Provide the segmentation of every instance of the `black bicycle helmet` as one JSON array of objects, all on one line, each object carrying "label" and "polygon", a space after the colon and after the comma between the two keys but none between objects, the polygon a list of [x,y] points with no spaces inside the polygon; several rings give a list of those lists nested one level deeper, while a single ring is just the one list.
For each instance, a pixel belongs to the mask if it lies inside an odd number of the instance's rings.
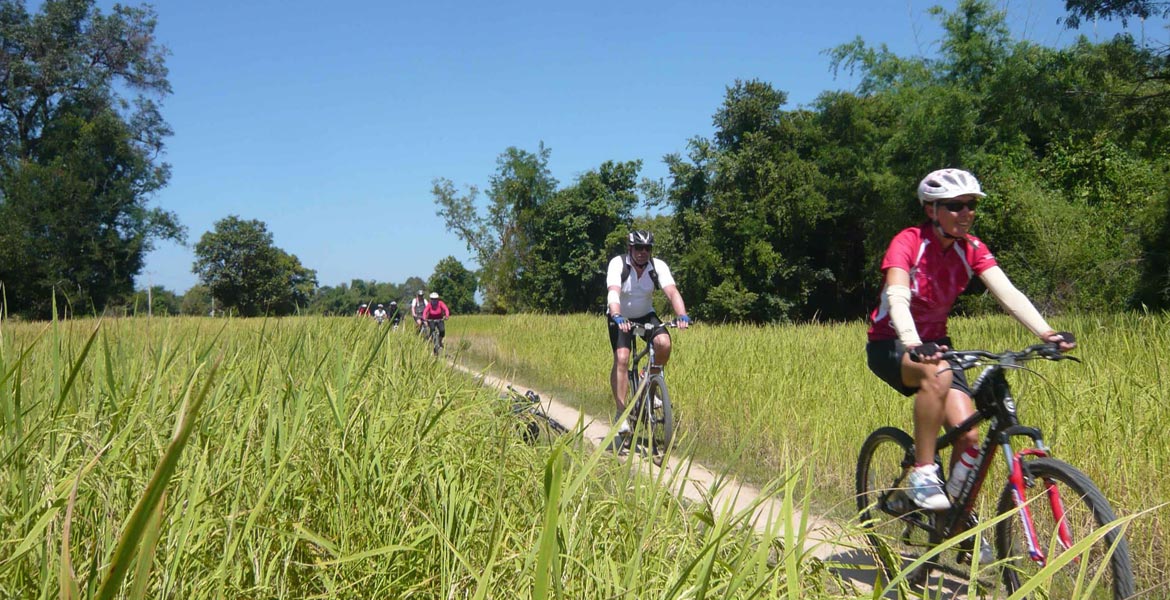
[{"label": "black bicycle helmet", "polygon": [[653,234],[651,232],[644,230],[636,230],[629,233],[628,238],[628,245],[638,245],[653,246],[654,244]]}]

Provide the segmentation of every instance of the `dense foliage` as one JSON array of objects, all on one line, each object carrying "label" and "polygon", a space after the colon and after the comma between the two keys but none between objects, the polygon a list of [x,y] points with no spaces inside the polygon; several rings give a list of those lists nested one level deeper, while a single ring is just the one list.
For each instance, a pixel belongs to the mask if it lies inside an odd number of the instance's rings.
[{"label": "dense foliage", "polygon": [[[671,265],[692,314],[705,320],[768,321],[859,318],[877,301],[880,260],[893,234],[924,219],[913,190],[924,173],[947,166],[974,171],[991,196],[980,206],[975,233],[986,240],[1013,281],[1045,311],[1170,307],[1170,162],[1167,158],[1170,112],[1167,56],[1124,35],[1097,45],[1082,38],[1064,50],[1011,39],[1005,15],[983,0],[962,0],[953,12],[932,9],[945,30],[937,57],[902,57],[858,40],[831,50],[832,68],[856,74],[861,82],[853,92],[825,92],[809,107],[786,109],[787,94],[760,80],[735,81],[714,116],[715,134],[689,140],[686,153],[666,156],[671,175],[664,184],[644,186],[650,207],[662,209],[670,224],[654,232],[671,242],[656,249]],[[530,310],[569,312],[598,307],[605,288],[600,273],[608,252],[621,251],[620,235],[632,225],[638,163],[607,163],[566,189],[549,191],[548,148],[535,155],[508,148],[492,181],[491,219],[475,215],[474,190],[460,199],[449,181],[436,182],[435,200],[450,229],[468,241],[493,282],[484,289],[490,307],[499,312]],[[1070,16],[1141,16],[1153,6],[1069,1]],[[983,296],[965,298],[961,307],[974,312],[992,304]],[[528,180],[514,167],[518,157],[527,159]],[[541,193],[511,194],[499,190],[537,190]]]},{"label": "dense foliage", "polygon": [[475,300],[475,294],[477,287],[477,280],[475,274],[467,269],[463,264],[452,256],[448,256],[437,263],[435,270],[428,282],[428,289],[439,294],[453,314],[464,314],[478,312],[479,308]]},{"label": "dense foliage", "polygon": [[307,306],[317,286],[316,271],[304,267],[296,257],[273,245],[272,237],[264,223],[257,220],[245,220],[233,215],[216,222],[214,230],[205,233],[195,247],[196,261],[192,269],[224,309],[231,310],[242,316],[253,316],[266,314],[287,315]]},{"label": "dense foliage", "polygon": [[94,0],[46,0],[35,15],[28,13],[22,0],[0,0],[0,224],[0,283],[10,312],[47,317],[56,296],[58,309],[84,313],[103,309],[108,302],[126,298],[133,291],[133,278],[142,270],[145,256],[156,239],[183,239],[184,231],[172,213],[147,206],[148,197],[167,183],[170,168],[158,159],[170,130],[153,100],[171,92],[164,61],[166,50],[155,42],[153,9],[115,5],[108,15],[95,7]]}]

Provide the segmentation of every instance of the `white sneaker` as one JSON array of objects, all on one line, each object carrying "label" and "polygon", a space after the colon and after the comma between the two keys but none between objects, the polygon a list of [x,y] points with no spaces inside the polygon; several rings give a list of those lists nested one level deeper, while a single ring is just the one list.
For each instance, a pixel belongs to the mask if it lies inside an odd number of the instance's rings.
[{"label": "white sneaker", "polygon": [[938,466],[933,464],[917,467],[912,470],[908,478],[908,486],[907,495],[915,504],[924,509],[934,511],[941,511],[951,508],[951,503],[943,491],[943,484],[938,475]]},{"label": "white sneaker", "polygon": [[660,397],[656,395],[653,397],[653,401],[652,405],[655,410],[659,410],[663,407],[663,403]]}]

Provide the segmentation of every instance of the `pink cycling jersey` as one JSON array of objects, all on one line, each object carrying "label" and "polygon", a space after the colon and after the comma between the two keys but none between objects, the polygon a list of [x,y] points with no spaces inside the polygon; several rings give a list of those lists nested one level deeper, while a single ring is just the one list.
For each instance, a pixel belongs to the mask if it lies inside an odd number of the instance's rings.
[{"label": "pink cycling jersey", "polygon": [[[883,274],[890,268],[900,268],[910,274],[911,301],[910,310],[920,338],[925,341],[939,340],[947,335],[947,320],[955,300],[967,286],[971,278],[997,265],[996,260],[983,242],[974,236],[968,235],[965,240],[956,240],[952,246],[944,249],[931,224],[927,222],[919,226],[905,229],[895,236],[888,248],[881,266]],[[897,335],[890,321],[888,306],[883,292],[882,303],[869,315],[872,325],[867,334],[870,341],[896,339]]]},{"label": "pink cycling jersey", "polygon": [[440,300],[435,303],[427,303],[423,312],[423,318],[428,319],[428,320],[446,318],[450,316],[450,312],[447,306],[443,301]]}]

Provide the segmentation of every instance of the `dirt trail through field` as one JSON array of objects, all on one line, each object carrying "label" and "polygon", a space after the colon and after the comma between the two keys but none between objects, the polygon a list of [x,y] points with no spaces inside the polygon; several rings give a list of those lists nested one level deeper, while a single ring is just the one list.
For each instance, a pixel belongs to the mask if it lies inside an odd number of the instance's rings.
[{"label": "dirt trail through field", "polygon": [[[718,474],[691,459],[671,457],[659,467],[648,460],[639,460],[642,470],[651,474],[658,468],[669,471],[660,480],[675,482],[685,497],[696,502],[710,502],[715,509],[737,514],[756,503],[755,513],[751,521],[755,529],[763,533],[783,513],[780,500],[770,497],[760,500],[760,490],[739,480]],[[803,528],[803,534],[796,537],[804,540],[804,554],[818,558],[833,566],[848,589],[840,591],[845,594],[871,594],[876,574],[875,563],[866,551],[863,540],[847,537],[835,522],[811,515],[803,515],[797,511],[788,527]],[[610,425],[606,420],[584,414],[534,389],[540,396],[544,410],[560,423],[572,428],[579,420],[584,424],[584,439],[597,446],[608,434]],[[531,388],[456,364],[456,368],[481,380],[484,385],[503,391],[509,385],[523,393]],[[943,598],[960,598],[958,591],[950,582],[944,582]],[[711,497],[712,488],[716,493]]]}]

